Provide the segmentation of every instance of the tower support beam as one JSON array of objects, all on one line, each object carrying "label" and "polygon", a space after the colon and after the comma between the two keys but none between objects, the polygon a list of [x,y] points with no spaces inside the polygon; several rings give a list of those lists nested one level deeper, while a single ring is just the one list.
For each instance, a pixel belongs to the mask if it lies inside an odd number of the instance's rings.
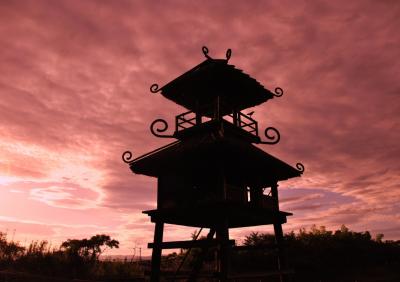
[{"label": "tower support beam", "polygon": [[[275,239],[278,250],[278,268],[280,273],[280,282],[284,282],[287,281],[284,275],[284,274],[281,273],[287,269],[287,265],[284,252],[284,239],[283,234],[282,223],[280,222],[276,222],[272,225],[274,226]],[[274,201],[274,209],[277,214],[279,211],[279,206],[278,185],[276,181],[271,187],[271,195]]]},{"label": "tower support beam", "polygon": [[220,257],[218,258],[219,264],[219,276],[220,282],[224,282],[228,281],[229,270],[230,266],[230,254],[231,248],[229,242],[229,228],[227,220],[225,220],[217,227],[216,232],[216,239],[220,241],[220,247],[218,256]]},{"label": "tower support beam", "polygon": [[162,246],[163,234],[164,226],[164,222],[158,221],[156,221],[155,224],[154,240],[152,253],[151,268],[151,277],[150,281],[153,282],[159,282],[160,280],[160,270],[161,264]]}]

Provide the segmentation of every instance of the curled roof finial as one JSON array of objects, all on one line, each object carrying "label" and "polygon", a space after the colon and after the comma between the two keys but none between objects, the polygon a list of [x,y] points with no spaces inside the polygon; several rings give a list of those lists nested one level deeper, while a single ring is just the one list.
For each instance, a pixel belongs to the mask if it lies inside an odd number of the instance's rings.
[{"label": "curled roof finial", "polygon": [[156,119],[151,123],[150,128],[152,134],[157,137],[166,138],[173,138],[173,135],[165,135],[159,134],[168,130],[168,123],[163,119]]},{"label": "curled roof finial", "polygon": [[131,152],[129,151],[125,151],[122,155],[122,160],[126,163],[130,164],[133,160],[133,157]]},{"label": "curled roof finial", "polygon": [[305,169],[303,164],[301,163],[297,163],[296,166],[297,170],[301,173],[303,173]]},{"label": "curled roof finial", "polygon": [[231,49],[227,49],[226,54],[226,60],[229,61],[229,58],[230,60],[232,54],[232,50]]},{"label": "curled roof finial", "polygon": [[156,93],[160,91],[161,89],[158,84],[152,84],[150,88],[150,90],[152,93]]},{"label": "curled roof finial", "polygon": [[268,144],[272,145],[277,144],[280,140],[280,134],[278,130],[276,128],[272,127],[267,127],[264,132],[264,134],[268,141],[262,141],[259,143],[264,144]]},{"label": "curled roof finial", "polygon": [[209,49],[205,46],[203,46],[202,49],[202,51],[204,55],[207,59],[213,59],[207,54],[209,53]]},{"label": "curled roof finial", "polygon": [[[213,59],[212,57],[208,55],[209,51],[209,49],[205,46],[203,46],[202,49],[202,51],[205,57],[210,60],[214,60]],[[227,49],[226,54],[226,61],[230,61],[228,60],[230,59],[232,54],[232,50],[231,49]]]},{"label": "curled roof finial", "polygon": [[281,97],[283,94],[283,89],[279,87],[276,87],[274,91],[274,93],[271,93],[276,97]]}]

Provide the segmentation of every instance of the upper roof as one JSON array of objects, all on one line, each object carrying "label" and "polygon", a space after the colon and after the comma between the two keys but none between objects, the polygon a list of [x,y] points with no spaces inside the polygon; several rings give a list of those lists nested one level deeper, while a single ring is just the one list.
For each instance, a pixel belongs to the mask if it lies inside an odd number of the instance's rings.
[{"label": "upper roof", "polygon": [[234,110],[238,111],[261,104],[276,96],[280,96],[279,89],[276,89],[275,94],[265,88],[256,80],[233,65],[228,64],[228,60],[230,56],[230,50],[228,50],[227,59],[213,59],[207,55],[208,50],[203,47],[203,51],[207,59],[190,70],[160,88],[155,83],[151,88],[152,93],[160,91],[163,96],[188,109],[194,111],[198,109],[205,115],[210,115],[214,109],[216,98],[220,96],[220,114],[224,115],[230,113]]}]

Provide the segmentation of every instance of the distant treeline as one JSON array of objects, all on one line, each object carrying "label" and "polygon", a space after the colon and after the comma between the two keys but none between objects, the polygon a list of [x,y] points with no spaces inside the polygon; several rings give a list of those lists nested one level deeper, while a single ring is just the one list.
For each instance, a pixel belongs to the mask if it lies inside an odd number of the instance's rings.
[{"label": "distant treeline", "polygon": [[[351,231],[343,225],[339,230],[329,231],[322,227],[313,227],[309,230],[303,229],[296,233],[292,232],[285,234],[284,239],[285,247],[289,268],[294,270],[294,281],[400,281],[400,241],[383,240],[383,235],[379,234],[373,239],[369,232],[357,232]],[[45,241],[32,242],[28,247],[22,247],[20,243],[7,240],[6,234],[0,232],[0,271],[19,272],[55,277],[101,280],[128,279],[142,276],[149,266],[149,261],[144,261],[140,263],[127,260],[123,261],[99,260],[99,256],[108,248],[119,248],[119,242],[106,235],[96,235],[88,239],[71,239],[64,242],[58,247],[52,247]],[[244,248],[232,252],[231,266],[233,271],[240,272],[246,272],[273,271],[277,269],[277,253],[275,249],[275,239],[272,234],[262,233],[251,233],[244,239]],[[190,271],[199,253],[199,249],[193,249],[189,254],[187,249],[163,257],[163,269],[174,273],[180,266],[181,271]],[[205,256],[205,269],[212,271],[214,266],[215,248]],[[182,260],[186,257],[185,263],[181,265]]]},{"label": "distant treeline", "polygon": [[[294,270],[294,281],[400,281],[400,241],[383,240],[384,234],[377,234],[374,239],[369,232],[352,232],[346,226],[342,225],[340,229],[335,231],[329,231],[323,226],[318,228],[314,226],[309,230],[302,229],[297,233],[291,232],[284,235],[288,267]],[[258,252],[243,251],[236,254],[233,261],[233,266],[244,270],[258,270],[276,267],[276,255],[267,248],[262,248],[262,246],[274,245],[274,236],[270,234],[252,233],[244,240],[244,245],[260,247]]]},{"label": "distant treeline", "polygon": [[124,278],[137,276],[142,270],[126,261],[118,263],[110,261],[100,261],[99,257],[107,248],[118,248],[120,243],[116,240],[112,239],[107,235],[95,235],[88,239],[70,239],[64,242],[58,247],[53,247],[46,241],[34,241],[27,247],[21,246],[19,242],[8,241],[5,233],[0,233],[0,270],[19,273],[21,272],[50,277],[92,279]]}]

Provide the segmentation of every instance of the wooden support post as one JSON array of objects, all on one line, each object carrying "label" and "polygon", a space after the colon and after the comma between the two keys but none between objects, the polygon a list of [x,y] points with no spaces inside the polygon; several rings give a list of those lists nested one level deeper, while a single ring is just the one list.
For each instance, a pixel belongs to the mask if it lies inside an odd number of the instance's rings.
[{"label": "wooden support post", "polygon": [[238,121],[238,113],[235,109],[232,114],[233,122],[233,123],[235,126],[239,126]]},{"label": "wooden support post", "polygon": [[224,282],[228,281],[229,270],[230,262],[230,255],[229,234],[229,230],[228,223],[225,219],[224,222],[219,226],[218,227],[216,231],[216,239],[220,241],[221,243],[219,251],[219,258],[218,256],[219,264],[219,280],[220,282]]},{"label": "wooden support post", "polygon": [[271,196],[273,200],[274,206],[273,208],[275,212],[279,212],[279,204],[278,189],[278,185],[275,181],[275,183],[271,185]]},{"label": "wooden support post", "polygon": [[258,136],[259,136],[258,131],[258,122],[255,121],[255,135]]},{"label": "wooden support post", "polygon": [[[275,239],[277,245],[278,251],[278,268],[280,272],[287,270],[287,268],[285,256],[283,246],[283,232],[281,223],[274,223],[274,227]],[[285,278],[284,274],[280,273],[280,282],[288,281]]]},{"label": "wooden support post", "polygon": [[175,131],[178,132],[179,130],[179,123],[180,115],[177,115],[175,118]]},{"label": "wooden support post", "polygon": [[217,180],[217,192],[216,190],[217,196],[219,201],[226,201],[227,199],[227,189],[228,189],[227,185],[226,178],[223,166],[221,162],[220,162],[216,165],[219,166]]},{"label": "wooden support post", "polygon": [[[280,222],[280,218],[276,217],[273,225],[274,227],[275,239],[278,250],[278,268],[280,272],[287,270],[287,266],[284,251],[284,240],[283,236],[282,223]],[[278,185],[279,184],[275,183],[271,186],[271,195],[274,201],[274,210],[276,213],[277,216],[279,212],[279,206],[278,189]],[[280,276],[280,281],[282,282],[287,281],[285,275],[281,273]]]},{"label": "wooden support post", "polygon": [[196,101],[195,111],[196,125],[200,125],[202,122],[202,117],[199,104],[199,101]]},{"label": "wooden support post", "polygon": [[251,187],[250,188],[250,192],[251,204],[256,207],[260,207],[262,206],[263,188],[258,186],[253,186]]},{"label": "wooden support post", "polygon": [[220,112],[220,96],[217,96],[216,101],[216,107],[214,115],[214,119],[220,121],[221,117]]},{"label": "wooden support post", "polygon": [[200,125],[202,122],[202,117],[200,113],[198,112],[196,112],[196,125]]},{"label": "wooden support post", "polygon": [[151,267],[151,276],[150,281],[153,282],[159,282],[160,280],[160,272],[161,262],[162,248],[161,244],[163,239],[163,235],[164,223],[165,222],[157,221],[155,222],[154,243],[152,254]]}]

